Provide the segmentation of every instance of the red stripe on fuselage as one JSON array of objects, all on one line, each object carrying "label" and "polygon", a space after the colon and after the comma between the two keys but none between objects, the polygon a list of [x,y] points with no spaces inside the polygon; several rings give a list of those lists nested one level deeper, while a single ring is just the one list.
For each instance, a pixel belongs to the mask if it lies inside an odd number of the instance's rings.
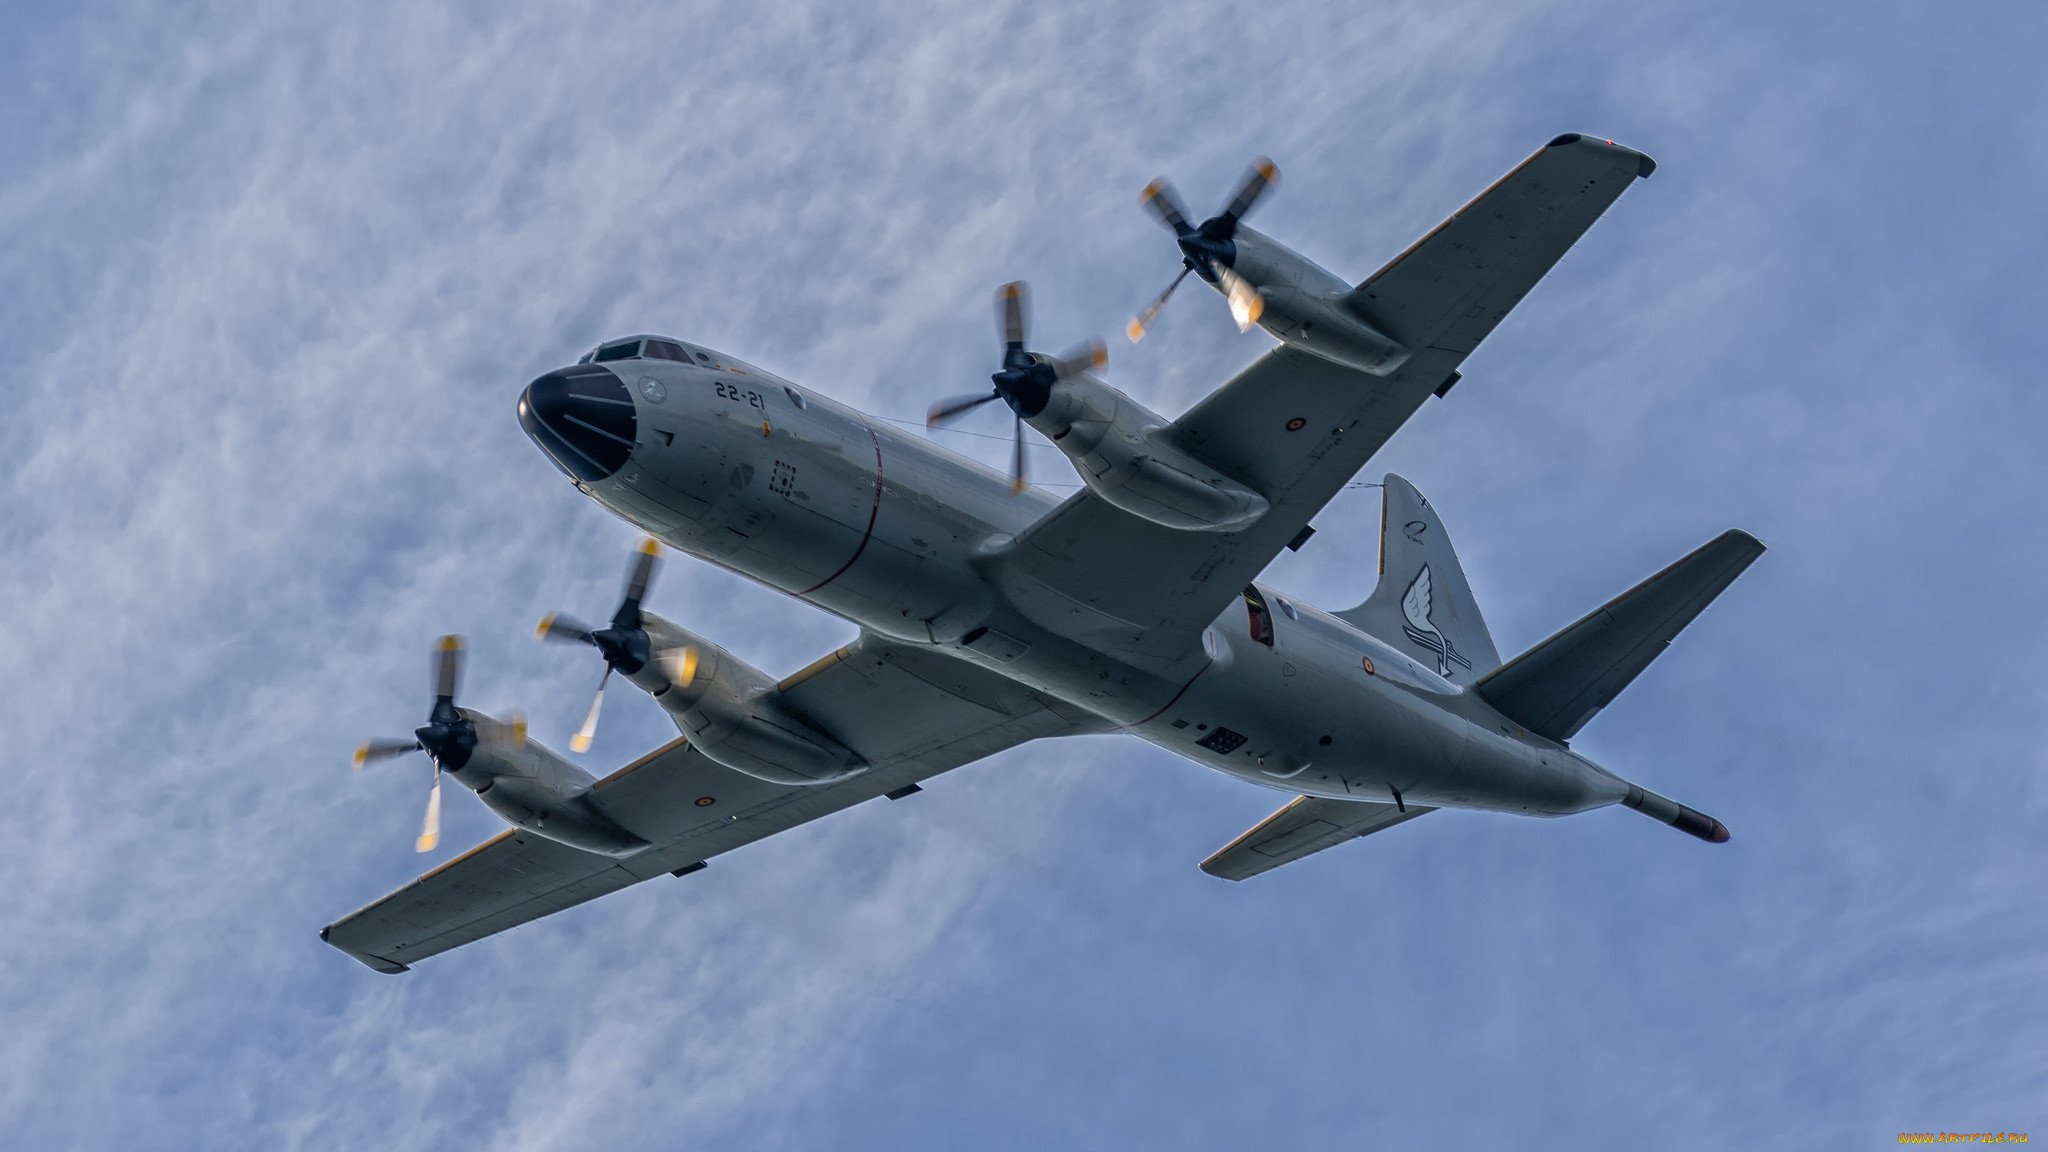
[{"label": "red stripe on fuselage", "polygon": [[836,571],[818,583],[794,594],[800,596],[807,596],[832,583],[846,573],[860,558],[873,535],[878,516],[883,490],[883,473],[882,454],[878,436],[865,419],[861,417],[860,422],[864,430],[869,432],[876,456],[873,500],[871,505],[870,518],[862,539],[849,559]]}]

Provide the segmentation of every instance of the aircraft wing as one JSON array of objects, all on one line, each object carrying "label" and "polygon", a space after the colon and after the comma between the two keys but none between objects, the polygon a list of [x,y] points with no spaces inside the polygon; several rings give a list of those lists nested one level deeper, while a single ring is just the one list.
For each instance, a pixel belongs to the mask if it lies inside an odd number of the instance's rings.
[{"label": "aircraft wing", "polygon": [[1203,861],[1200,866],[1205,873],[1229,880],[1243,880],[1343,842],[1389,828],[1436,809],[1410,803],[1404,810],[1393,804],[1300,796]]},{"label": "aircraft wing", "polygon": [[1027,530],[996,574],[1012,603],[1041,624],[1156,672],[1177,672],[1199,655],[1200,633],[1431,396],[1453,384],[1458,366],[1635,178],[1654,167],[1641,152],[1569,135],[1536,153],[1354,290],[1350,301],[1374,324],[1414,350],[1406,363],[1387,377],[1358,372],[1284,345],[1271,351],[1176,422],[1183,448],[1259,492],[1272,506],[1264,517],[1237,533],[1212,533],[1163,527],[1118,509],[1084,488]]},{"label": "aircraft wing", "polygon": [[509,830],[321,931],[322,939],[380,972],[402,972],[413,962],[657,876],[693,872],[711,857],[878,796],[899,792],[929,777],[1039,737],[1107,731],[1109,724],[953,658],[865,636],[782,682],[779,688],[793,708],[845,742],[872,765],[868,772],[834,784],[802,787],[777,785],[722,767],[679,739],[599,781],[592,795],[612,818],[654,845],[638,855],[616,860],[571,848],[520,829]]}]

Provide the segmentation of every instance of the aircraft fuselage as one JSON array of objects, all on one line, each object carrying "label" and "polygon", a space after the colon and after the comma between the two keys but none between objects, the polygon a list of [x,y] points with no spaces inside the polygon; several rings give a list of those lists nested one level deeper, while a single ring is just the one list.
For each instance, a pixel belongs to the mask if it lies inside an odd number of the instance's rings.
[{"label": "aircraft fuselage", "polygon": [[664,342],[692,360],[632,358],[585,364],[540,378],[521,399],[521,417],[530,434],[587,495],[660,541],[901,642],[931,646],[1088,710],[1161,747],[1257,784],[1310,795],[1560,815],[1616,802],[1627,785],[1560,745],[1520,731],[1477,697],[1382,641],[1319,609],[1262,587],[1272,643],[1260,641],[1244,602],[1226,609],[1204,634],[1205,659],[1168,675],[1141,669],[1075,641],[1010,607],[984,574],[1020,532],[1057,505],[1057,498],[1033,487],[1013,496],[1006,476],[929,441],[728,357]]}]

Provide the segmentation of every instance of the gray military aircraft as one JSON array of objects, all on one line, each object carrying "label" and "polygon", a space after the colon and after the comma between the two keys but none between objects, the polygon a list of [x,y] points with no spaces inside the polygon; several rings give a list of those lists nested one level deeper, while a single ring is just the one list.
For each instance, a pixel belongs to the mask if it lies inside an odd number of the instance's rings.
[{"label": "gray military aircraft", "polygon": [[[1036,738],[1121,731],[1295,799],[1200,864],[1207,873],[1236,881],[1448,806],[1553,817],[1620,803],[1708,842],[1729,838],[1720,821],[1627,781],[1573,751],[1567,743],[1764,550],[1752,536],[1731,530],[1514,659],[1500,661],[1437,511],[1401,476],[1385,477],[1378,587],[1358,607],[1326,612],[1256,583],[1273,557],[1308,540],[1311,520],[1425,401],[1449,392],[1463,360],[1628,186],[1654,169],[1647,155],[1577,133],[1555,139],[1356,287],[1239,222],[1276,174],[1262,161],[1223,214],[1194,226],[1162,183],[1143,199],[1175,235],[1184,266],[1282,343],[1177,420],[1162,417],[1096,377],[1101,345],[1056,358],[1029,352],[1023,285],[998,295],[1004,352],[989,393],[934,408],[934,421],[995,400],[1010,407],[1019,439],[1009,477],[729,356],[659,335],[614,340],[526,387],[517,414],[531,439],[588,497],[667,544],[857,623],[859,639],[780,681],[641,606],[655,568],[653,540],[636,559],[621,607],[601,629],[550,616],[540,635],[595,648],[606,667],[576,746],[586,748],[611,674],[622,675],[671,714],[682,736],[600,780],[525,737],[525,726],[456,707],[459,643],[443,638],[430,720],[411,739],[367,744],[357,762],[421,749],[436,773],[423,852],[437,839],[440,774],[453,776],[514,826],[321,932],[327,942],[383,973],[649,878],[690,873],[724,852],[874,797],[905,798],[929,777]],[[1028,424],[1069,455],[1085,487],[1063,500],[1023,483],[1022,425]],[[1131,325],[1136,339],[1172,288]]]}]

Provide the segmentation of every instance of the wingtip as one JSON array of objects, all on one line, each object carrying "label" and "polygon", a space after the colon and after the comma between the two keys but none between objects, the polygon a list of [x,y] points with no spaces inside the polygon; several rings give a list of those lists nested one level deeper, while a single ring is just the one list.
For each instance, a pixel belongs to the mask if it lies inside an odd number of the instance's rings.
[{"label": "wingtip", "polygon": [[1546,147],[1554,148],[1567,146],[1589,139],[1594,139],[1596,145],[1603,144],[1607,147],[1622,150],[1637,157],[1637,176],[1640,180],[1649,178],[1658,166],[1652,157],[1635,149],[1620,145],[1611,139],[1589,138],[1585,134],[1573,132],[1563,134],[1551,140]]}]

